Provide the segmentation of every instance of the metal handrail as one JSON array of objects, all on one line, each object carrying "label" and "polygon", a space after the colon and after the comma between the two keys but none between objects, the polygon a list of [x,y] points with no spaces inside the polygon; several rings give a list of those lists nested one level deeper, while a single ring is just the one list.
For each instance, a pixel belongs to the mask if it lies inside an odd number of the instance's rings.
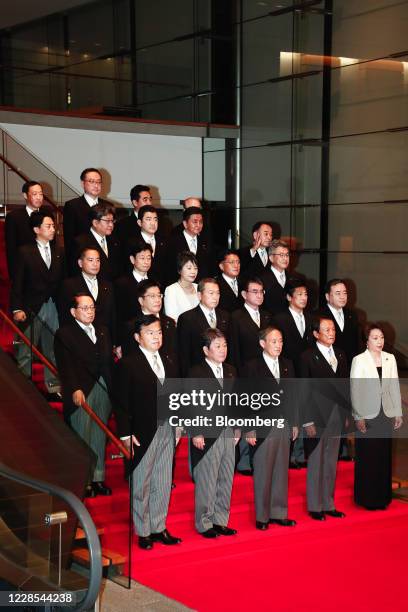
[{"label": "metal handrail", "polygon": [[[58,376],[58,372],[56,368],[30,341],[20,329],[7,315],[1,308],[0,311],[0,315],[8,326],[9,326],[40,360],[54,375]],[[104,432],[111,441],[119,450],[123,454],[126,459],[131,460],[131,454],[121,441],[117,438],[93,410],[89,404],[85,401],[81,402],[81,406],[89,415],[92,419]]]},{"label": "metal handrail", "polygon": [[85,597],[79,606],[74,608],[74,612],[79,612],[87,610],[93,607],[98,596],[102,577],[102,555],[100,543],[96,528],[88,511],[81,501],[71,492],[61,487],[28,476],[8,467],[0,462],[0,474],[20,484],[30,487],[34,489],[60,498],[69,505],[77,517],[84,531],[90,554],[90,573],[88,589]]}]

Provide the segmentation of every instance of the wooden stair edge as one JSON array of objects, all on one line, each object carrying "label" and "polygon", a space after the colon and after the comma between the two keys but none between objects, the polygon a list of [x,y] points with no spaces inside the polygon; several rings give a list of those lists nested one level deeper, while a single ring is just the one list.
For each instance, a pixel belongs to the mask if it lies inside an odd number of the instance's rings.
[{"label": "wooden stair edge", "polygon": [[[126,558],[121,554],[106,548],[102,548],[102,567],[119,566],[123,566],[126,562]],[[90,557],[88,548],[75,548],[72,552],[72,557],[74,561],[82,565],[89,567],[89,559]]]},{"label": "wooden stair edge", "polygon": [[[78,527],[75,534],[75,538],[74,538],[76,541],[86,539],[85,533],[83,529],[80,527]],[[96,527],[96,530],[99,537],[104,534],[105,530],[104,527]]]}]

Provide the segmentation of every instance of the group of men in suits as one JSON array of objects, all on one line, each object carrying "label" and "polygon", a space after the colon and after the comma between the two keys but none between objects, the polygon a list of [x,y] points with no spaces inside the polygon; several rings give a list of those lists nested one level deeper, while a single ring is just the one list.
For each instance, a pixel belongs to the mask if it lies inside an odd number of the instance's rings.
[{"label": "group of men in suits", "polygon": [[[98,169],[88,167],[80,175],[85,194],[66,203],[64,210],[65,253],[55,245],[55,226],[51,209],[43,207],[42,186],[34,181],[24,184],[25,209],[11,212],[6,219],[7,252],[12,283],[11,306],[14,318],[37,344],[44,329],[43,349],[50,361],[56,360],[62,386],[65,418],[97,455],[97,464],[86,494],[90,496],[111,494],[104,481],[104,436],[79,407],[87,400],[106,424],[115,397],[118,432],[135,452],[132,467],[135,508],[134,522],[141,548],[150,549],[156,540],[166,544],[179,543],[164,527],[171,487],[171,467],[175,444],[174,433],[166,422],[157,424],[156,403],[156,380],[176,376],[219,379],[230,377],[273,378],[273,386],[292,376],[308,378],[337,378],[347,375],[351,359],[360,349],[356,314],[346,308],[347,290],[341,278],[330,281],[325,291],[327,303],[317,322],[307,310],[307,282],[291,270],[289,247],[285,242],[273,239],[272,225],[265,220],[254,224],[251,245],[238,251],[224,250],[215,261],[210,228],[206,227],[200,201],[193,197],[184,201],[183,221],[166,240],[160,236],[159,220],[148,185],[137,185],[131,190],[132,212],[116,224],[115,208],[100,198],[102,178]],[[336,450],[324,437],[325,430],[331,441],[341,426],[329,406],[341,404],[340,398],[332,396],[323,415],[317,410],[305,420],[302,411],[290,414],[286,430],[278,438],[254,431],[224,435],[211,444],[198,435],[192,436],[191,453],[193,476],[196,483],[196,529],[207,538],[236,533],[227,526],[235,451],[231,440],[240,441],[241,455],[247,458],[247,466],[239,470],[254,474],[257,528],[265,530],[270,522],[292,527],[294,522],[287,518],[287,475],[290,440],[297,438],[297,427],[305,431],[308,462],[308,507],[312,517],[321,520],[327,515],[340,516],[333,503]],[[176,280],[175,263],[179,252],[192,251],[198,259],[198,306],[180,315],[176,329],[174,321],[162,313],[163,288]],[[20,367],[28,373],[29,355],[17,355]],[[45,372],[50,391],[60,383]],[[118,369],[117,384],[113,384],[113,370]],[[120,360],[114,369],[113,355]],[[52,335],[58,328],[53,345]]]}]

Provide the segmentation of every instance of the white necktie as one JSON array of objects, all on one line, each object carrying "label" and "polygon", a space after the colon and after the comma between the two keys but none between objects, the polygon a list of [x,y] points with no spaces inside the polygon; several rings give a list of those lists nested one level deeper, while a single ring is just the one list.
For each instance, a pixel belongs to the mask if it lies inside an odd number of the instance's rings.
[{"label": "white necktie", "polygon": [[190,241],[190,251],[196,254],[197,250],[197,245],[196,238],[191,238]]},{"label": "white necktie", "polygon": [[211,329],[216,327],[216,318],[213,312],[211,311],[209,314],[209,321]]},{"label": "white necktie", "polygon": [[90,285],[90,290],[93,297],[96,302],[98,295],[98,288],[97,279],[95,278],[91,279],[90,277],[88,280],[88,281]]},{"label": "white necktie", "polygon": [[238,296],[238,286],[237,279],[235,278],[231,280],[232,284],[232,288],[234,293],[237,298]]},{"label": "white necktie", "polygon": [[218,379],[222,379],[222,370],[221,366],[216,366],[216,376]]},{"label": "white necktie", "polygon": [[48,269],[50,268],[51,264],[51,256],[50,251],[49,244],[45,244],[47,245],[44,245],[45,261],[46,264]]},{"label": "white necktie", "polygon": [[95,345],[96,341],[96,335],[94,335],[93,331],[94,331],[92,326],[90,325],[85,325],[85,327],[84,328],[88,336]]},{"label": "white necktie", "polygon": [[108,256],[108,250],[106,240],[107,239],[103,236],[101,239],[101,240],[100,244],[106,256]]},{"label": "white necktie", "polygon": [[329,363],[335,373],[337,370],[338,361],[335,355],[332,347],[331,346],[328,350],[329,358]]},{"label": "white necktie", "polygon": [[254,313],[254,320],[258,327],[260,327],[260,315],[259,310],[256,310]]},{"label": "white necktie", "polygon": [[305,329],[305,325],[304,316],[303,314],[299,314],[298,316],[299,326],[299,331],[302,338],[304,337]]},{"label": "white necktie", "polygon": [[266,249],[262,247],[263,248],[258,249],[259,254],[261,258],[263,265],[266,266],[268,261],[268,257],[267,254]]},{"label": "white necktie", "polygon": [[153,354],[153,370],[160,381],[162,385],[163,384],[164,378],[164,374],[161,367],[159,363],[157,354]]},{"label": "white necktie", "polygon": [[279,384],[280,379],[279,372],[278,364],[277,360],[273,360],[272,363],[272,371],[273,375]]},{"label": "white necktie", "polygon": [[285,273],[283,272],[281,272],[280,275],[280,283],[283,288],[285,287],[286,279]]},{"label": "white necktie", "polygon": [[341,311],[337,311],[337,316],[338,324],[342,332],[344,329],[344,314],[342,310]]}]

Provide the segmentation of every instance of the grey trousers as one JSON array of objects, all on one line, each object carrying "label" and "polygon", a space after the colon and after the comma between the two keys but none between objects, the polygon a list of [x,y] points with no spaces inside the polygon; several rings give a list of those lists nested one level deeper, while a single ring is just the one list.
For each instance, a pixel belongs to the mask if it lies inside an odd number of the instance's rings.
[{"label": "grey trousers", "polygon": [[172,476],[172,465],[175,447],[175,438],[173,430],[166,421],[163,425],[159,426],[153,439],[140,462],[134,470],[132,476],[133,517],[135,530],[139,536],[146,537],[153,533],[160,533],[165,529],[171,490]]},{"label": "grey trousers", "polygon": [[235,449],[233,431],[229,428],[224,430],[198,463],[193,472],[195,484],[195,526],[198,532],[203,532],[211,528],[215,525],[227,526],[230,512],[230,504],[235,462]]},{"label": "grey trousers", "polygon": [[288,494],[288,467],[290,447],[290,441],[288,429],[286,428],[278,432],[274,431],[272,435],[268,436],[261,444],[254,454],[253,462],[254,470],[253,476],[256,520],[262,522],[267,523],[270,518],[281,519],[287,518]]},{"label": "grey trousers", "polygon": [[[103,482],[105,474],[105,457],[106,435],[101,429],[80,406],[70,417],[71,426],[97,455],[97,464],[93,476],[92,481],[97,482]],[[87,396],[86,400],[93,410],[105,424],[108,422],[111,410],[111,405],[104,381],[101,377]]]},{"label": "grey trousers", "polygon": [[[37,348],[40,342],[41,349],[44,355],[52,364],[56,364],[54,353],[54,334],[59,325],[58,320],[58,316],[55,304],[51,298],[47,302],[43,304],[36,317],[34,317],[24,329],[25,335]],[[32,356],[30,348],[22,342],[16,344],[16,358],[19,369],[28,377],[31,377],[32,361]],[[44,377],[46,385],[55,385],[59,384],[58,379],[46,368],[44,368]]]},{"label": "grey trousers", "polygon": [[307,475],[307,507],[309,512],[320,512],[334,509],[334,492],[339,448],[341,431],[341,422],[338,410],[334,408],[325,429],[322,434],[316,447],[311,453],[308,458]]}]

